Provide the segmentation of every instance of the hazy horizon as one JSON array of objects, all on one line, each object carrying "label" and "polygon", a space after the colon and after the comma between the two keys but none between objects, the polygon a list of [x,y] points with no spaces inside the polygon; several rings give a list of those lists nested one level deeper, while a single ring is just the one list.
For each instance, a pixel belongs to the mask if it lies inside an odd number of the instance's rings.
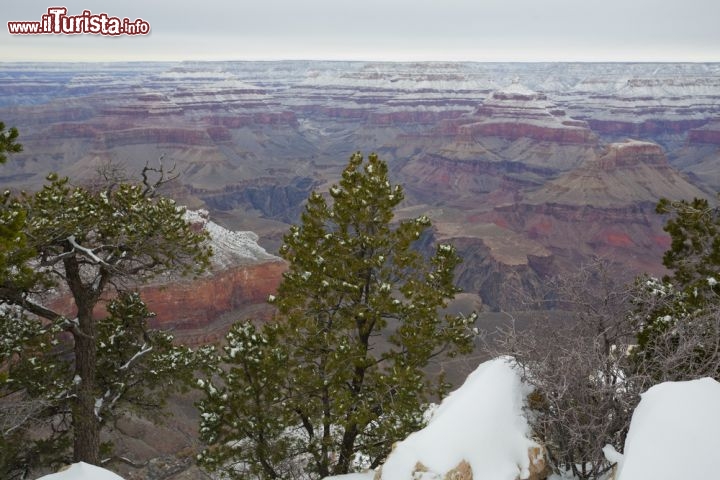
[{"label": "hazy horizon", "polygon": [[690,0],[683,2],[635,0],[631,3],[620,0],[607,0],[601,4],[581,3],[568,0],[487,0],[483,1],[451,0],[442,3],[432,0],[368,0],[362,3],[344,3],[328,0],[309,0],[301,4],[284,0],[247,1],[240,4],[220,0],[161,2],[150,3],[134,0],[113,4],[96,0],[69,0],[63,3],[69,16],[79,16],[87,9],[94,15],[105,14],[131,20],[141,19],[149,25],[149,35],[122,35],[115,37],[89,34],[71,35],[10,35],[7,22],[40,22],[53,3],[29,0],[7,4],[2,13],[4,31],[0,38],[4,51],[3,62],[27,61],[54,62],[203,61],[271,61],[294,60],[343,61],[442,61],[463,62],[711,63],[720,62],[720,30],[715,26],[720,14],[720,3],[713,0]]}]

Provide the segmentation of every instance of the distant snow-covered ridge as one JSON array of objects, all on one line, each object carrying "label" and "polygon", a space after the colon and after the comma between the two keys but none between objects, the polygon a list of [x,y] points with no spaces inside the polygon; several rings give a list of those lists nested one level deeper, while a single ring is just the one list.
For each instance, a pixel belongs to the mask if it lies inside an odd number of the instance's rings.
[{"label": "distant snow-covered ridge", "polygon": [[209,219],[209,212],[205,210],[186,210],[184,217],[187,222],[208,232],[210,236],[210,241],[213,251],[211,262],[213,269],[222,269],[232,265],[238,265],[279,260],[279,257],[270,254],[257,243],[259,238],[257,234],[251,231],[231,231],[217,224]]}]

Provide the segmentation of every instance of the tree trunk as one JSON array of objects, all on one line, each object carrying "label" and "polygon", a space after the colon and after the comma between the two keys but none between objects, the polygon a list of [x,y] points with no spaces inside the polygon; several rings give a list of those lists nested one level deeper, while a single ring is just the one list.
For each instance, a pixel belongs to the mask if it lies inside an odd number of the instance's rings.
[{"label": "tree trunk", "polygon": [[95,465],[99,465],[100,425],[99,419],[96,413],[95,385],[97,353],[95,339],[95,327],[92,317],[92,309],[78,312],[79,332],[74,334],[75,372],[77,380],[79,376],[79,382],[76,387],[76,395],[72,408],[72,417],[74,432],[74,443],[73,458],[75,462],[83,462]]},{"label": "tree trunk", "polygon": [[[355,367],[354,376],[351,387],[352,399],[352,404],[349,409],[345,421],[345,429],[340,446],[339,457],[335,468],[333,472],[334,475],[341,475],[349,473],[351,464],[355,451],[355,443],[360,432],[357,421],[353,416],[362,402],[359,396],[362,390],[363,386],[366,367],[362,366]],[[366,357],[367,347],[369,337],[363,337],[364,352]]]}]

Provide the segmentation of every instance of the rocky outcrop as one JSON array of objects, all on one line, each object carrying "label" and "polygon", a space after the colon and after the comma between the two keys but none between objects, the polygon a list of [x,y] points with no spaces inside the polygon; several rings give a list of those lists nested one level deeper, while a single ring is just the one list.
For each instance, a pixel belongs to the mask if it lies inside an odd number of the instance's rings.
[{"label": "rocky outcrop", "polygon": [[662,149],[659,145],[649,142],[628,140],[624,142],[611,144],[595,158],[588,159],[581,165],[575,169],[546,184],[536,191],[526,195],[525,199],[528,203],[539,204],[588,205],[603,207],[630,205],[641,203],[656,203],[660,198],[689,199],[696,197],[708,197],[705,193],[691,183],[670,166]]},{"label": "rocky outcrop", "polygon": [[[484,480],[473,476],[472,466],[467,460],[463,459],[455,466],[443,474],[431,470],[419,460],[412,469],[409,479],[414,480]],[[547,460],[546,449],[540,444],[529,447],[528,452],[528,467],[526,473],[518,475],[514,480],[544,480],[548,478],[552,472]],[[381,465],[375,472],[372,480],[383,480],[383,469]]]},{"label": "rocky outcrop", "polygon": [[514,84],[507,88],[494,92],[482,105],[477,108],[473,116],[476,121],[458,126],[458,134],[461,139],[467,141],[479,136],[490,136],[499,137],[512,142],[522,138],[530,138],[537,141],[567,144],[583,144],[593,142],[596,137],[585,122],[568,118],[564,111],[549,101],[545,94],[534,92],[518,84]]},{"label": "rocky outcrop", "polygon": [[607,171],[612,171],[618,169],[636,168],[641,165],[654,166],[659,169],[669,169],[669,165],[663,151],[662,147],[651,142],[628,140],[624,142],[610,144],[597,161],[597,166],[601,169]]},{"label": "rocky outcrop", "polygon": [[[475,111],[461,116],[440,121],[428,132],[415,137],[399,138],[398,142],[420,145],[424,143],[423,154],[413,157],[409,163],[421,161],[426,157],[436,155],[447,159],[470,162],[497,163],[508,172],[515,173],[514,177],[535,180],[548,178],[576,166],[585,158],[592,155],[597,146],[597,137],[584,121],[568,117],[565,112],[549,100],[545,94],[532,91],[518,84],[514,84],[507,88],[493,92]],[[533,172],[524,176],[518,170],[521,164]],[[427,137],[434,139],[434,143],[428,142]],[[537,177],[532,173],[539,173],[541,177]]]}]

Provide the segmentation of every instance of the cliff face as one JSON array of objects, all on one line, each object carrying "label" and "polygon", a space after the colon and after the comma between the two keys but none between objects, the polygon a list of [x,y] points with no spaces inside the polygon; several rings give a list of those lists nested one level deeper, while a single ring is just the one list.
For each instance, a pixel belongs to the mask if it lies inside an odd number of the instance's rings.
[{"label": "cliff face", "polygon": [[[251,265],[232,266],[222,270],[216,270],[196,280],[177,279],[140,287],[138,291],[150,310],[157,315],[149,321],[152,327],[172,331],[177,341],[191,345],[220,342],[233,322],[249,318],[260,320],[269,320],[274,309],[266,302],[269,295],[275,293],[287,266],[283,261],[275,260]],[[64,314],[72,317],[76,311],[70,294],[62,293],[50,302],[52,308]],[[104,304],[99,304],[94,313],[99,317],[105,315]]]},{"label": "cliff face", "polygon": [[479,136],[490,136],[499,137],[511,141],[523,138],[529,138],[537,141],[564,144],[587,144],[594,140],[595,136],[587,126],[579,127],[568,122],[557,125],[549,125],[526,123],[521,123],[516,120],[497,120],[474,123],[460,126],[458,134],[461,139],[467,141]]},{"label": "cliff face", "polygon": [[700,128],[689,131],[686,144],[680,149],[672,153],[671,162],[683,171],[693,176],[696,181],[705,185],[711,190],[716,192],[720,191],[720,144],[720,121],[714,121]]},{"label": "cliff face", "polygon": [[456,269],[458,285],[466,292],[477,293],[488,308],[493,311],[521,309],[532,299],[542,298],[544,291],[544,279],[557,272],[554,266],[554,258],[548,251],[540,255],[525,254],[523,261],[516,261],[494,254],[493,249],[486,245],[482,238],[455,238],[453,242],[464,262]]},{"label": "cliff face", "polygon": [[[211,269],[201,277],[194,279],[162,277],[138,289],[149,310],[157,314],[150,322],[152,327],[172,331],[178,341],[189,344],[202,344],[221,340],[232,322],[251,317],[257,319],[269,319],[273,309],[267,304],[267,297],[275,292],[287,267],[286,263],[279,258],[269,254],[257,244],[258,237],[254,233],[245,231],[237,232],[227,230],[211,221],[207,211],[186,211],[186,219],[195,229],[204,229],[210,234],[210,244],[214,252],[211,262]],[[62,293],[52,301],[52,307],[71,317],[75,310],[71,295]],[[98,316],[105,315],[104,305],[100,304],[95,311]]]},{"label": "cliff face", "polygon": [[172,330],[177,339],[186,343],[197,344],[219,341],[225,333],[231,322],[251,317],[258,319],[267,319],[273,310],[266,303],[269,295],[275,293],[287,266],[283,261],[267,261],[257,265],[237,266],[214,272],[210,275],[193,281],[183,281],[162,285],[147,286],[141,289],[141,295],[151,311],[157,313],[151,324],[157,328]]}]

